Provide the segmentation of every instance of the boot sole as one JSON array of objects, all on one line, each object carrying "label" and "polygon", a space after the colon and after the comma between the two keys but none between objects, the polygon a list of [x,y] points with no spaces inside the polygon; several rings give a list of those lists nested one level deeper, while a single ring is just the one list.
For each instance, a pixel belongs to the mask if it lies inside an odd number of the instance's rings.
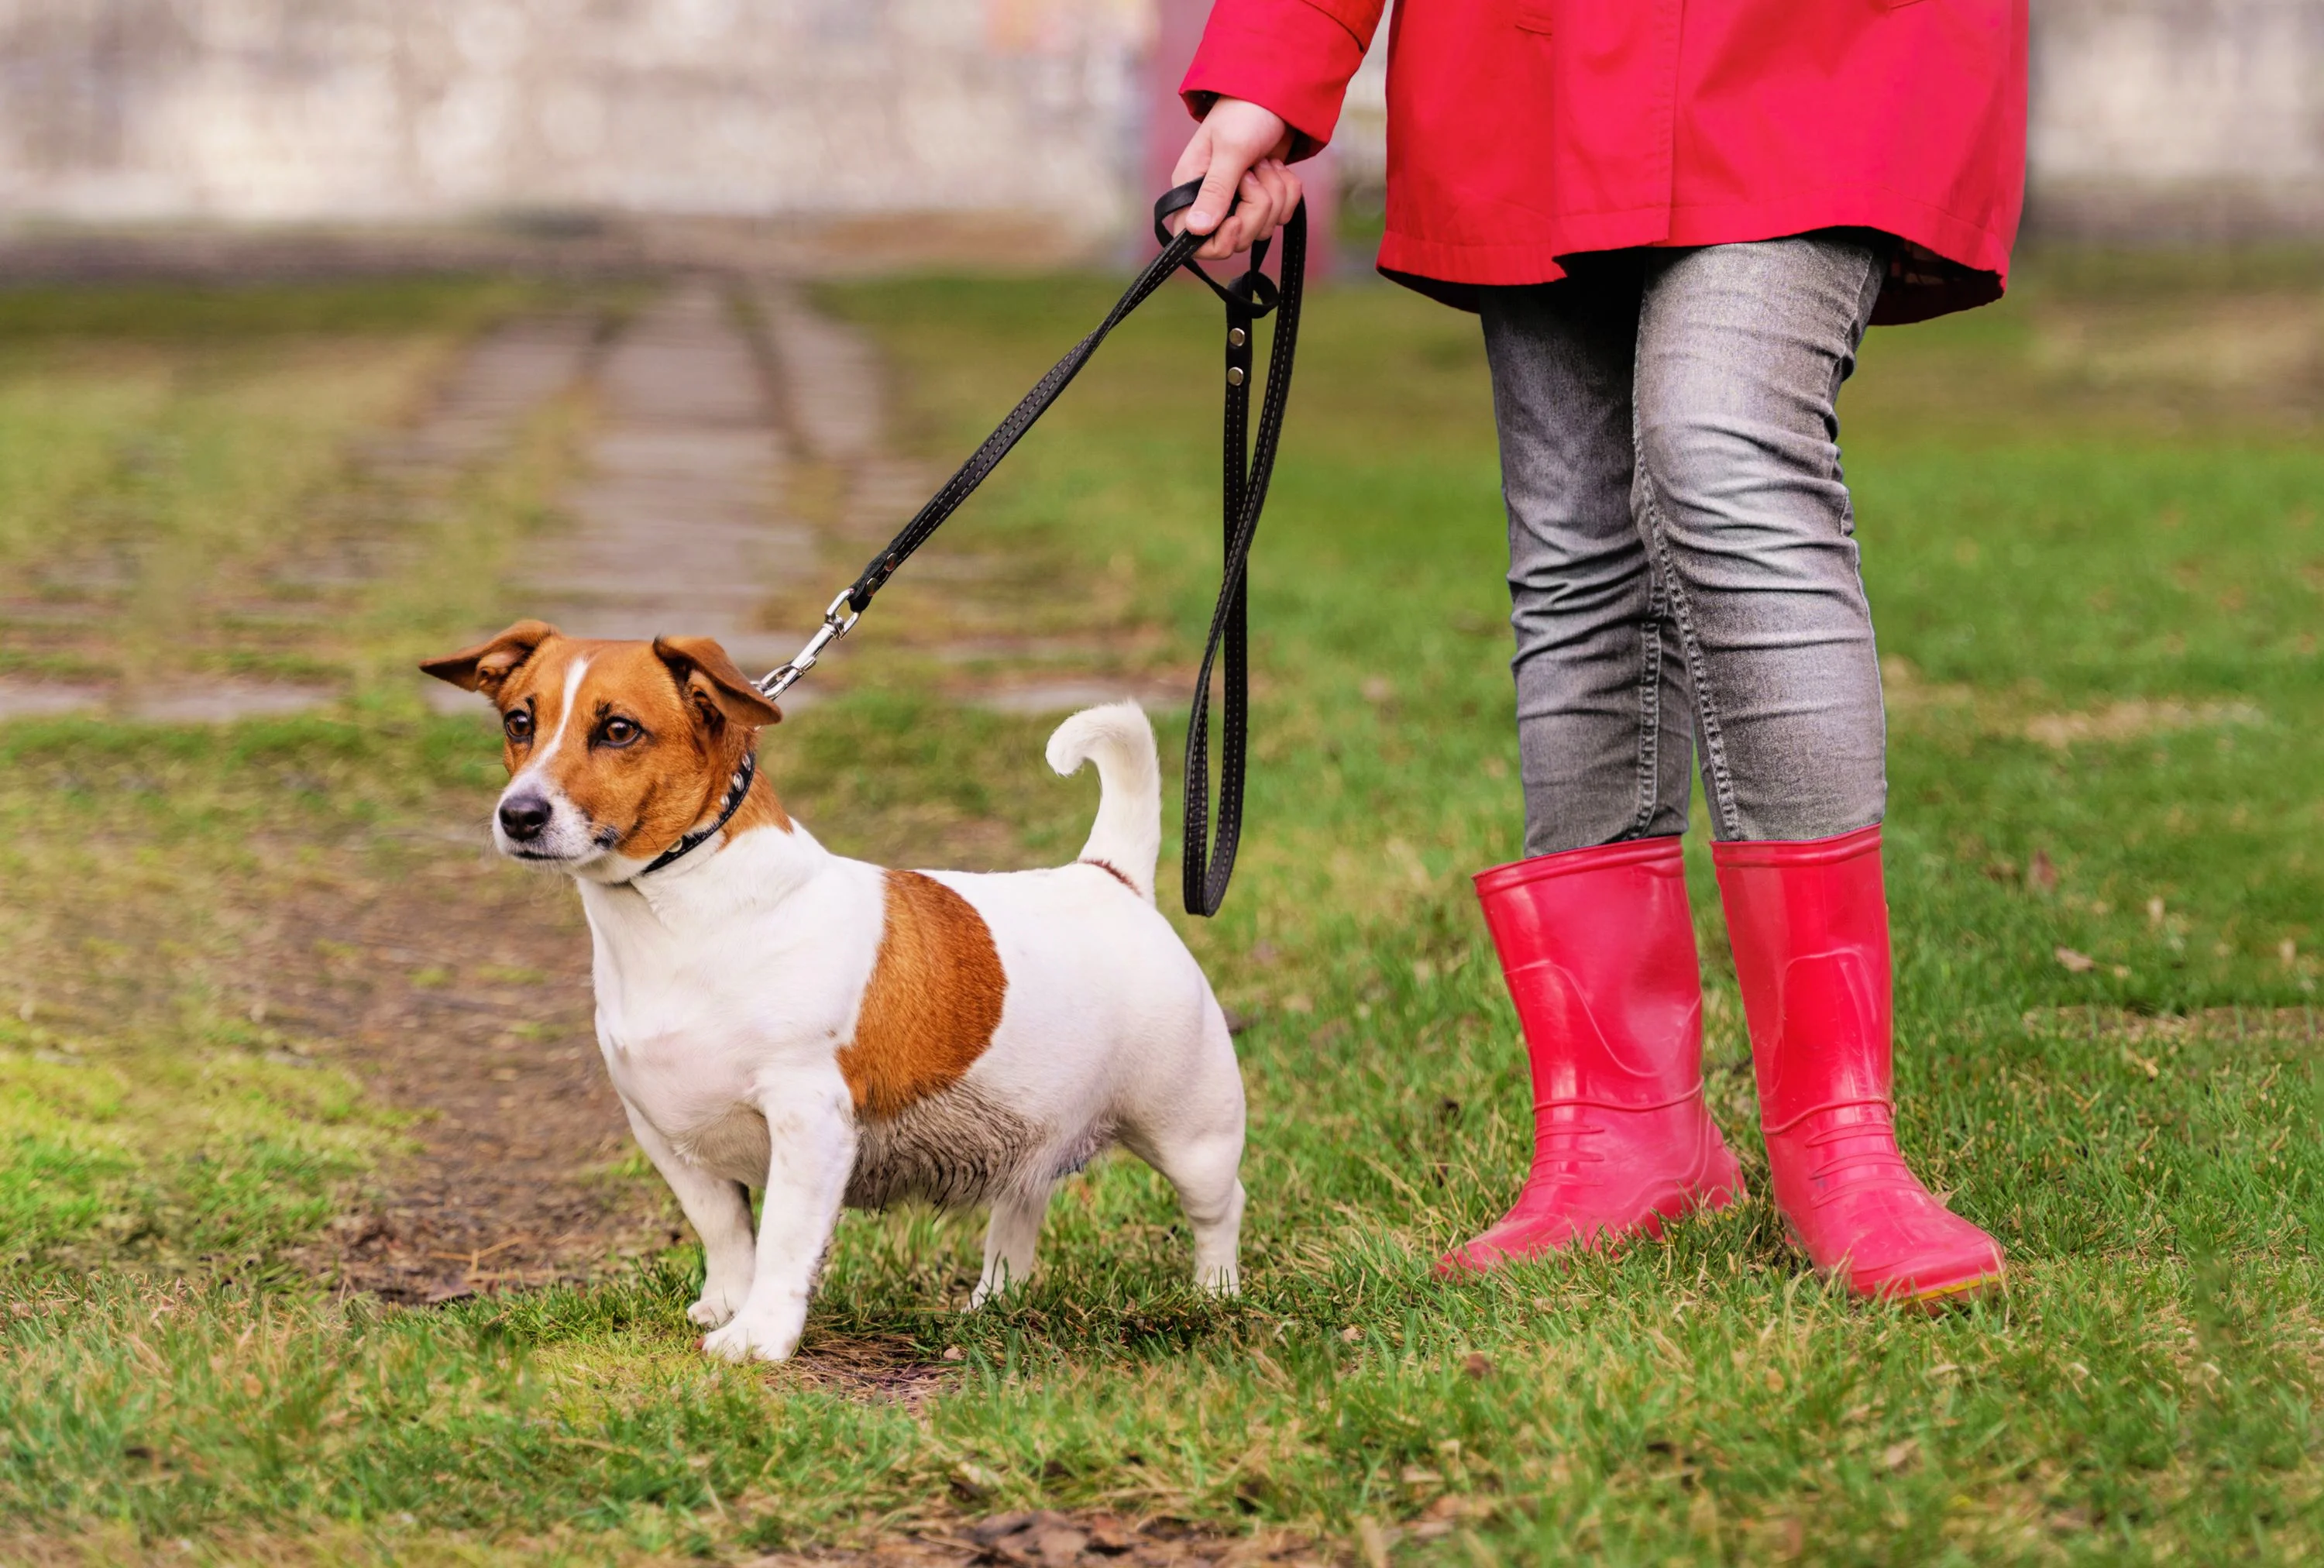
[{"label": "boot sole", "polygon": [[1969,1305],[2001,1294],[2006,1287],[2006,1270],[1980,1274],[1968,1279],[1908,1293],[1896,1293],[1879,1298],[1918,1306],[1932,1312]]},{"label": "boot sole", "polygon": [[[1858,1288],[1838,1269],[1812,1266],[1820,1278],[1839,1281],[1858,1300],[1921,1307],[1932,1313],[1956,1307],[1964,1307],[2001,1293],[2006,1285],[2006,1268],[1979,1272],[1961,1279],[1920,1289],[1893,1288],[1874,1291]],[[1807,1249],[1787,1215],[1783,1222],[1788,1241],[1805,1257]]]}]

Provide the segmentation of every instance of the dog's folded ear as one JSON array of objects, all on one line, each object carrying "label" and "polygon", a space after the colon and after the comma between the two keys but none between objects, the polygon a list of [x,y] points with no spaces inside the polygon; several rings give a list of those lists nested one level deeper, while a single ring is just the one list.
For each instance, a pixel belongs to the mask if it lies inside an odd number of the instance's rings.
[{"label": "dog's folded ear", "polygon": [[516,623],[483,644],[456,653],[420,662],[420,669],[427,674],[460,687],[494,697],[506,679],[531,658],[542,643],[560,634],[556,627],[535,619]]},{"label": "dog's folded ear", "polygon": [[780,722],[781,713],[776,704],[762,696],[715,639],[706,637],[657,637],[652,644],[655,654],[664,661],[687,699],[729,722],[752,729]]}]

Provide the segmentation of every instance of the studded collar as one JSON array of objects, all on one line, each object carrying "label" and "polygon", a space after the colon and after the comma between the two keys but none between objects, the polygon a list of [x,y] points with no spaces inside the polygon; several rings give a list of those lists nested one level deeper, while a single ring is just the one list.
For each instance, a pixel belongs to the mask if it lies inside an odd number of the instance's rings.
[{"label": "studded collar", "polygon": [[724,828],[738,811],[747,797],[755,775],[755,748],[746,752],[731,778],[715,822],[687,833],[630,879],[633,881],[664,868],[693,851]]}]

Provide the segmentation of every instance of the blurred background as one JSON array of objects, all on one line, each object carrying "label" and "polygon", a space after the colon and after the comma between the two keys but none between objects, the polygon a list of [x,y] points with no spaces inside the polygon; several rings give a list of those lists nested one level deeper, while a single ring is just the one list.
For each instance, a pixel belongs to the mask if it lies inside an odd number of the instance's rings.
[{"label": "blurred background", "polygon": [[[6,0],[0,14],[0,195],[10,266],[94,264],[67,239],[108,234],[108,255],[138,249],[124,230],[199,225],[219,238],[258,225],[365,229],[372,257],[412,229],[482,226],[579,257],[654,226],[664,247],[803,241],[992,257],[1092,251],[1131,233],[1186,133],[1172,93],[1208,9],[1202,0]],[[2029,235],[2213,241],[2312,234],[2324,227],[2324,5],[2315,0],[2035,0]],[[1374,50],[1316,189],[1358,234],[1380,204],[1383,49]],[[198,249],[183,233],[173,250],[148,233],[142,244],[188,265]],[[713,220],[724,229],[672,236],[674,220]],[[895,221],[940,217],[943,224],[896,235]]]},{"label": "blurred background", "polygon": [[[587,935],[569,889],[494,858],[484,830],[503,770],[490,709],[414,667],[536,614],[581,634],[715,634],[754,674],[792,653],[825,604],[1119,292],[1190,123],[1172,93],[1204,23],[1204,0],[0,0],[0,1557],[11,1562],[538,1561],[549,1529],[735,1561],[925,1506],[1130,1506],[1230,1531],[1382,1517],[1461,1562],[2291,1559],[2323,1537],[2324,1088],[2324,0],[2034,0],[2031,203],[2007,300],[1868,339],[1840,409],[1888,702],[1901,1133],[1925,1178],[2006,1242],[2017,1279],[2008,1315],[1931,1327],[1815,1300],[1769,1209],[1449,1309],[1427,1261],[1499,1210],[1532,1137],[1514,1027],[1468,878],[1520,852],[1499,459],[1476,320],[1379,281],[1383,61],[1376,51],[1308,188],[1333,235],[1253,568],[1252,794],[1233,894],[1218,919],[1179,923],[1231,1010],[1252,1100],[1246,1318],[1169,1304],[1184,1265],[1172,1198],[1134,1161],[1101,1162],[1051,1214],[1040,1294],[1022,1314],[952,1314],[977,1275],[974,1226],[856,1215],[844,1224],[794,1383],[690,1382],[691,1238],[632,1140],[595,1041]],[[1072,856],[1094,792],[1038,761],[1059,714],[1129,693],[1146,701],[1171,773],[1218,576],[1218,307],[1191,281],[1160,290],[805,685],[761,753],[788,808],[836,851],[888,864],[1006,869]],[[1743,1019],[1701,833],[1691,840],[1715,1108],[1763,1191]],[[26,1551],[9,1531],[131,1527],[152,1550]],[[259,1539],[345,1527],[307,1556]],[[360,1317],[350,1293],[435,1311]]]}]

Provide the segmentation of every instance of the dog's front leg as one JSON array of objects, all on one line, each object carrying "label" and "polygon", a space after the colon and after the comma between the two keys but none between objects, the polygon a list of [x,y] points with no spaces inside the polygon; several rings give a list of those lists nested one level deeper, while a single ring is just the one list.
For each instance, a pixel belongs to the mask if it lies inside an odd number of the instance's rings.
[{"label": "dog's front leg", "polygon": [[726,1360],[783,1360],[794,1350],[803,1329],[810,1287],[835,1227],[856,1154],[855,1122],[849,1092],[835,1071],[828,1079],[777,1085],[761,1102],[770,1135],[770,1166],[757,1239],[755,1268],[747,1299],[732,1323],[706,1338],[704,1349]]},{"label": "dog's front leg", "polygon": [[753,1240],[748,1191],[744,1185],[719,1177],[679,1154],[656,1129],[624,1102],[635,1139],[667,1182],[705,1246],[706,1278],[700,1297],[687,1309],[689,1320],[706,1328],[715,1328],[733,1319],[748,1296],[754,1270]]}]

